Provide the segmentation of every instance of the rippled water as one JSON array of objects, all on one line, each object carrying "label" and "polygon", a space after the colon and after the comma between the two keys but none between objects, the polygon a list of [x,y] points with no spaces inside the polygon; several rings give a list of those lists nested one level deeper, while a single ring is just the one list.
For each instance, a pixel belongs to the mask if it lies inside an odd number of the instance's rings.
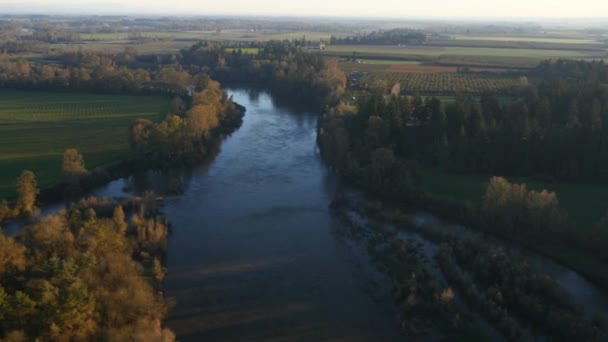
[{"label": "rippled water", "polygon": [[232,91],[235,101],[248,108],[243,126],[224,142],[216,159],[209,165],[192,171],[186,193],[167,202],[164,209],[175,229],[169,245],[168,269],[170,273],[165,286],[168,296],[176,302],[167,322],[176,332],[180,341],[223,340],[316,340],[321,339],[378,341],[399,339],[399,330],[390,308],[376,302],[361,288],[347,255],[341,252],[338,241],[332,233],[340,223],[329,213],[328,206],[338,186],[338,182],[321,163],[316,146],[316,114],[299,113],[277,106],[269,95],[238,90]]}]

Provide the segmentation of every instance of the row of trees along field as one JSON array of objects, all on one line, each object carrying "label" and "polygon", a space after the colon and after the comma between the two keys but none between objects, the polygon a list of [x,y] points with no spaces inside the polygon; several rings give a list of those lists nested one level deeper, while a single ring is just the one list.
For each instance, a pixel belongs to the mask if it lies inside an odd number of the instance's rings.
[{"label": "row of trees along field", "polygon": [[24,59],[12,60],[8,54],[0,54],[0,87],[9,88],[82,91],[111,93],[168,93],[185,95],[189,86],[202,87],[208,78],[201,74],[193,75],[182,69],[178,63],[166,64],[162,62],[150,66],[146,64],[146,68],[140,67],[134,68],[139,63],[131,63],[137,53],[128,49],[124,53],[114,54],[93,53],[89,52],[67,54],[60,56],[61,64],[49,63],[30,63]]},{"label": "row of trees along field", "polygon": [[259,54],[245,54],[236,49],[227,49],[224,45],[214,42],[202,42],[189,49],[182,51],[182,64],[192,72],[208,71],[213,78],[228,84],[232,83],[258,85],[270,89],[274,93],[288,99],[292,99],[302,103],[307,103],[321,108],[326,105],[333,105],[337,104],[346,87],[346,78],[335,61],[329,61],[318,55],[307,53],[303,47],[306,43],[299,41],[272,41],[267,43],[259,44]]},{"label": "row of trees along field", "polygon": [[[515,176],[534,176],[547,180],[608,182],[608,107],[607,66],[602,63],[587,63],[590,70],[573,78],[568,76],[578,73],[580,62],[562,62],[554,68],[563,68],[566,75],[555,82],[550,76],[538,84],[528,87],[524,95],[520,97],[505,99],[495,94],[483,94],[480,101],[466,97],[460,97],[445,106],[437,99],[416,97],[412,98],[392,97],[387,101],[382,93],[359,101],[357,119],[352,119],[353,130],[361,131],[367,127],[367,134],[373,138],[365,140],[370,149],[389,146],[398,155],[406,159],[416,159],[424,165],[466,172]],[[542,66],[537,72],[543,74],[546,66]],[[553,68],[546,73],[553,74]]]},{"label": "row of trees along field", "polygon": [[[175,341],[174,333],[162,327],[162,321],[168,309],[160,290],[166,271],[162,264],[166,254],[169,229],[165,220],[157,216],[156,197],[152,194],[147,194],[142,198],[133,201],[125,209],[118,203],[110,200],[93,198],[80,201],[69,208],[28,227],[15,238],[6,237],[0,231],[0,340],[9,341]],[[31,189],[28,199],[35,201],[37,189],[33,178],[29,182]],[[133,212],[131,220],[126,218]]]},{"label": "row of trees along field", "polygon": [[[318,138],[323,157],[345,174],[368,188],[384,195],[412,200],[424,195],[420,185],[421,167],[439,167],[446,170],[489,175],[536,176],[551,180],[608,183],[608,89],[606,85],[606,67],[603,63],[559,62],[541,64],[536,73],[549,76],[537,86],[531,86],[524,95],[506,102],[493,95],[483,95],[480,102],[461,97],[451,104],[444,105],[437,98],[406,98],[376,94],[359,100],[357,108],[343,105],[333,108],[321,119]],[[576,247],[601,259],[607,260],[608,231],[605,218],[596,229],[576,230],[566,215],[555,215],[558,210],[556,195],[547,193],[531,194],[524,188],[513,189],[509,186],[496,187],[498,195],[492,196],[500,206],[488,205],[481,208],[485,226],[492,226],[496,233],[528,243],[557,243]],[[551,75],[561,75],[556,80]]]},{"label": "row of trees along field", "polygon": [[423,31],[407,29],[393,29],[391,30],[386,30],[374,31],[370,33],[362,35],[348,36],[341,37],[331,36],[330,41],[330,45],[396,45],[400,44],[415,45],[419,45],[425,43],[427,38],[425,33]]}]

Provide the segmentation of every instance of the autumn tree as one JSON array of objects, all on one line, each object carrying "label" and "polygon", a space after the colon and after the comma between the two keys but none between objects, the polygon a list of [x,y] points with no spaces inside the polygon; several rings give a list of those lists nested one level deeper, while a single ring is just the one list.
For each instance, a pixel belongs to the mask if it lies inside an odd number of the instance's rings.
[{"label": "autumn tree", "polygon": [[148,144],[151,137],[152,127],[153,129],[153,124],[150,120],[144,119],[138,119],[133,122],[129,128],[128,135],[129,142],[131,149],[135,150],[143,148],[147,144]]},{"label": "autumn tree", "polygon": [[70,148],[65,151],[63,157],[62,171],[67,177],[74,178],[78,178],[84,176],[88,174],[82,154],[76,149]]},{"label": "autumn tree", "polygon": [[539,191],[528,191],[526,184],[512,184],[502,177],[493,177],[487,185],[481,208],[481,213],[486,225],[502,234],[519,238],[524,238],[532,236],[540,236],[548,231],[559,232],[568,222],[567,217],[559,207],[559,203],[556,194],[547,190]]},{"label": "autumn tree", "polygon": [[0,278],[5,277],[7,273],[12,273],[22,271],[26,266],[26,262],[25,253],[26,249],[21,245],[15,242],[14,239],[6,237],[0,230]]},{"label": "autumn tree", "polygon": [[166,276],[166,270],[162,265],[159,259],[158,258],[154,258],[153,265],[153,271],[155,280],[160,284],[164,279]]},{"label": "autumn tree", "polygon": [[5,200],[4,200],[0,202],[0,223],[9,218],[12,216],[12,211],[8,204],[9,203]]},{"label": "autumn tree", "polygon": [[127,225],[125,221],[125,214],[122,206],[118,206],[114,208],[112,220],[113,219],[117,231],[122,234],[126,233],[127,227]]},{"label": "autumn tree", "polygon": [[38,188],[34,173],[32,171],[24,170],[17,181],[17,190],[18,198],[15,207],[16,215],[25,216],[33,216],[37,213],[36,200],[40,192]]},{"label": "autumn tree", "polygon": [[187,114],[189,128],[191,133],[196,136],[202,136],[207,137],[212,129],[216,128],[219,124],[219,120],[217,111],[213,106],[209,105],[197,105],[190,110]]},{"label": "autumn tree", "polygon": [[[162,320],[167,312],[167,306],[162,296],[153,286],[146,276],[153,275],[158,287],[166,271],[160,261],[163,256],[146,246],[140,246],[135,236],[127,233],[124,211],[115,202],[91,198],[73,205],[69,209],[46,218],[39,222],[24,228],[18,239],[6,238],[0,231],[0,340],[5,341],[55,341],[62,342],[91,341],[155,341],[170,342],[175,340],[174,333],[162,327]],[[154,239],[155,244],[164,245],[167,237],[167,226],[159,224],[156,217],[138,219],[138,224],[149,228],[145,239]]]},{"label": "autumn tree", "polygon": [[184,102],[180,96],[174,96],[171,102],[171,111],[174,113],[179,113],[183,111],[185,107],[185,106]]}]

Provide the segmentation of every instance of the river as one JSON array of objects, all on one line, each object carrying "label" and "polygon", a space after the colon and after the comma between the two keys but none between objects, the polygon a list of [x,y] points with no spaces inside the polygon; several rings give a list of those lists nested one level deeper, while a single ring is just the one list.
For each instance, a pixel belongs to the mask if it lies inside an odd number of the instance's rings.
[{"label": "river", "polygon": [[[393,341],[402,339],[392,305],[381,287],[370,287],[365,280],[365,260],[361,261],[360,252],[337,234],[344,224],[328,210],[332,200],[344,187],[337,175],[330,173],[322,163],[316,145],[317,114],[280,106],[268,93],[243,90],[231,90],[234,100],[247,108],[242,127],[224,141],[215,159],[209,163],[191,170],[164,173],[152,172],[115,181],[96,191],[92,195],[115,197],[151,189],[162,195],[170,182],[179,177],[186,186],[184,195],[167,197],[163,210],[173,226],[167,262],[169,274],[164,286],[167,298],[174,304],[166,323],[176,332],[179,341],[277,340]],[[545,259],[535,258],[536,266],[554,276],[572,292],[581,305],[593,312],[608,310],[605,294],[577,274]],[[43,210],[47,214],[60,209],[61,204]],[[419,219],[427,221],[434,218],[422,213]],[[13,233],[19,228],[15,226],[7,231]],[[432,224],[446,224],[435,220]]]},{"label": "river", "polygon": [[179,341],[247,340],[309,340],[382,341],[399,340],[399,329],[391,303],[377,301],[369,294],[353,266],[351,253],[343,247],[335,233],[341,223],[331,215],[328,206],[339,186],[339,180],[322,165],[316,145],[316,114],[281,107],[266,93],[232,89],[234,100],[247,108],[242,127],[224,141],[216,158],[210,163],[191,170],[172,174],[154,173],[113,182],[94,193],[98,196],[120,197],[125,189],[136,192],[150,188],[161,194],[170,178],[180,177],[187,187],[183,195],[167,198],[163,210],[173,225],[167,262],[169,274],[164,285],[167,298],[175,304],[166,322],[176,333]]}]

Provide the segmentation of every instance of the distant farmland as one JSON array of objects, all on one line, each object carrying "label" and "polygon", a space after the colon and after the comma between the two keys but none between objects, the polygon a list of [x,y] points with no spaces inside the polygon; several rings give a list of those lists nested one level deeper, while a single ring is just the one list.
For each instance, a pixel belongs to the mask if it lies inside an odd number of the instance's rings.
[{"label": "distant farmland", "polygon": [[396,73],[373,73],[361,79],[360,84],[363,86],[368,83],[372,83],[377,79],[386,80],[389,86],[400,82],[402,91],[406,93],[435,94],[439,95],[452,94],[480,94],[485,91],[505,91],[525,87],[528,82],[526,77],[466,74],[444,73]]},{"label": "distant farmland", "polygon": [[507,56],[518,57],[532,57],[541,59],[562,57],[566,58],[571,57],[586,57],[584,52],[572,50],[554,50],[532,49],[515,49],[495,48],[473,47],[452,47],[430,46],[388,46],[360,45],[334,45],[328,47],[326,51],[328,52],[352,54],[354,52],[362,55],[393,56],[400,56],[417,55],[431,57],[437,57],[443,55],[493,56],[498,56],[503,57]]},{"label": "distant farmland", "polygon": [[546,59],[565,58],[581,59],[588,58],[602,58],[606,56],[606,50],[590,51],[585,51],[573,49],[543,49],[472,47],[430,45],[410,46],[402,46],[386,45],[382,46],[368,45],[334,45],[319,53],[327,56],[344,57],[359,59],[379,59],[428,62],[445,65],[483,67],[512,68],[530,68],[536,66],[541,61]]},{"label": "distant farmland", "polygon": [[[454,66],[447,66],[427,64],[417,63],[419,62],[401,63],[395,60],[395,63],[390,63],[392,61],[387,61],[388,63],[360,63],[344,62],[340,63],[340,68],[346,72],[360,71],[369,72],[384,72],[407,73],[455,73],[458,71],[458,67]],[[508,69],[502,68],[485,68],[473,67],[468,69],[469,71],[473,72],[496,73],[508,72]]]},{"label": "distant farmland", "polygon": [[145,118],[157,121],[164,117],[169,111],[169,99],[161,96],[156,97],[148,96],[142,97],[110,95],[98,95],[0,90],[0,180],[0,198],[10,198],[14,196],[15,180],[24,168],[34,171],[41,186],[46,187],[61,181],[61,170],[62,154],[66,148],[74,147],[82,151],[88,167],[94,167],[111,163],[122,158],[128,153],[127,130],[129,124],[136,118]]}]

